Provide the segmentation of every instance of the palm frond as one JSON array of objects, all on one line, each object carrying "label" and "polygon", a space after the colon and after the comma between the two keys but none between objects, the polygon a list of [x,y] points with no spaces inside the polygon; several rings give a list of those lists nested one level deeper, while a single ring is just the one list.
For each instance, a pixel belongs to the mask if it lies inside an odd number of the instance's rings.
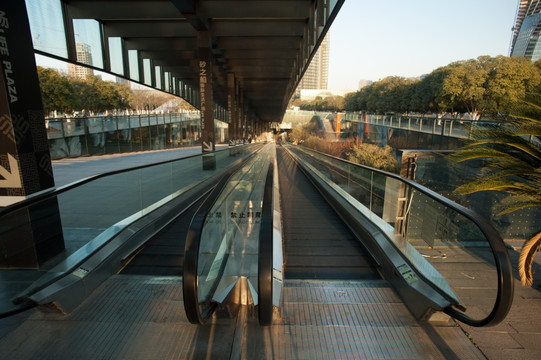
[{"label": "palm frond", "polygon": [[531,286],[533,282],[533,275],[531,267],[535,253],[541,248],[541,231],[525,242],[521,249],[519,257],[518,266],[518,270],[521,280],[522,284],[525,286]]},{"label": "palm frond", "polygon": [[499,212],[496,214],[500,216],[511,213],[525,208],[532,207],[540,207],[541,205],[539,199],[532,199],[531,197],[527,196],[513,195],[509,195],[503,199],[498,203],[496,208]]},{"label": "palm frond", "polygon": [[498,145],[502,146],[510,151],[517,150],[537,160],[537,161],[541,161],[541,149],[537,147],[528,141],[518,136],[513,136],[503,135],[497,139],[491,137],[476,139],[474,143],[468,146],[469,147],[484,145]]}]

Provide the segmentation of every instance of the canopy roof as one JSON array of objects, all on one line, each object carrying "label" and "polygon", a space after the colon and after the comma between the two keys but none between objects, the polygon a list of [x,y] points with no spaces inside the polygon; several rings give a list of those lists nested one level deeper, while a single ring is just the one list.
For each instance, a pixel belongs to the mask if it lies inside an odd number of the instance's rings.
[{"label": "canopy roof", "polygon": [[[152,80],[145,79],[145,83],[183,97],[197,107],[199,82],[198,75],[198,46],[201,42],[201,37],[208,37],[213,54],[213,87],[214,103],[227,110],[227,73],[233,73],[246,103],[253,110],[259,122],[279,122],[291,96],[344,0],[116,0],[62,0],[62,7],[68,50],[68,61],[77,62],[73,19],[94,19],[100,24],[105,71],[112,72],[108,38],[121,38],[124,57],[123,76],[142,81],[145,70],[143,58],[150,65]],[[138,76],[129,73],[128,50],[137,50],[139,66]]]}]

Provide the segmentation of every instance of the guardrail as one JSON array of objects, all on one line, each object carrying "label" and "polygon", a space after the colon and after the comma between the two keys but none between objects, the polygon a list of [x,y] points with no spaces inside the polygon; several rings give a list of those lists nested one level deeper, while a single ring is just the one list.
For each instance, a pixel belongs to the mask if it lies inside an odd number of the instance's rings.
[{"label": "guardrail", "polygon": [[[199,141],[201,132],[199,111],[182,113],[131,115],[123,115],[50,119],[45,120],[51,155],[52,159],[90,155],[119,153],[150,150],[166,149],[194,145]],[[228,135],[228,128],[226,123],[215,120],[216,139],[220,142],[225,142]]]},{"label": "guardrail", "polygon": [[[420,317],[426,316],[427,307],[442,311],[471,326],[495,325],[503,320],[511,307],[513,296],[513,273],[507,248],[496,230],[477,214],[414,182],[386,172],[350,162],[299,146],[288,146],[289,150],[302,160],[303,166],[332,197],[336,207],[343,210],[340,215],[363,228],[364,238],[372,238],[363,242],[401,295],[410,309]],[[419,294],[426,298],[426,306],[420,307]],[[371,227],[378,230],[366,230]]]},{"label": "guardrail", "polygon": [[473,120],[452,118],[409,115],[383,115],[371,114],[345,113],[342,121],[349,122],[360,122],[368,124],[377,125],[406,130],[420,132],[428,134],[445,136],[466,139],[470,139],[473,130],[487,126],[493,126],[498,123],[497,121],[485,120]]}]

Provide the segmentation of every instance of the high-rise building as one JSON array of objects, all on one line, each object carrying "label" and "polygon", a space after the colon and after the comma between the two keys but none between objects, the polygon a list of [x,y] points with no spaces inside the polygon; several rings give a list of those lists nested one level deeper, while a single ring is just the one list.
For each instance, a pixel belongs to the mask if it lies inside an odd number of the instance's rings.
[{"label": "high-rise building", "polygon": [[[77,62],[82,63],[89,65],[92,65],[91,47],[87,44],[83,43],[77,43],[76,46]],[[77,65],[73,64],[68,64],[68,75],[76,78],[85,79],[87,75],[93,75],[93,71],[91,68]]]},{"label": "high-rise building", "polygon": [[516,22],[513,28],[513,36],[511,46],[510,55],[530,58],[532,61],[536,61],[541,58],[541,40],[540,36],[541,32],[541,0],[519,0],[516,18]]},{"label": "high-rise building", "polygon": [[330,35],[327,33],[320,45],[316,53],[312,59],[309,66],[305,72],[296,90],[296,95],[299,96],[301,90],[310,89],[327,89],[328,85],[329,50],[330,42]]}]

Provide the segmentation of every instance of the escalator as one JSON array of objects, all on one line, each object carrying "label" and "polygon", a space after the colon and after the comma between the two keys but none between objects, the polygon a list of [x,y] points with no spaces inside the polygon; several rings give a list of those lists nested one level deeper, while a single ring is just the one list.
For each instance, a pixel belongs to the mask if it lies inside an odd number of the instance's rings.
[{"label": "escalator", "polygon": [[164,229],[149,240],[135,255],[130,258],[128,263],[118,272],[125,275],[177,276],[183,276],[185,242],[191,221],[198,208],[205,199],[200,199]]},{"label": "escalator", "polygon": [[379,279],[380,277],[368,253],[313,185],[298,167],[295,162],[282,148],[277,148],[277,154],[282,204],[285,257],[285,278],[290,279],[339,279],[343,280],[366,279]]},{"label": "escalator", "polygon": [[[338,287],[335,294],[348,294],[342,287],[376,289],[393,288],[416,319],[428,319],[436,312],[443,312],[469,325],[482,326],[497,324],[505,317],[512,303],[513,286],[510,263],[502,240],[492,227],[475,214],[419,185],[392,174],[354,164],[300,147],[285,146],[276,148],[277,177],[272,180],[273,161],[262,156],[239,174],[240,178],[227,180],[229,189],[217,204],[209,204],[199,220],[199,226],[186,245],[186,253],[191,262],[190,271],[184,271],[184,302],[188,317],[192,323],[202,324],[209,319],[217,305],[245,278],[244,294],[250,293],[254,306],[265,303],[264,322],[259,308],[261,326],[273,323],[272,308],[284,305],[286,309],[293,309],[286,299],[295,298],[306,287],[314,286],[325,292],[325,286]],[[272,225],[259,229],[258,222],[248,223],[241,218],[252,219],[251,210],[243,210],[243,206],[254,206],[254,214],[272,202],[272,215],[267,215]],[[268,166],[266,189],[278,183],[280,187],[269,192],[280,194],[281,207],[273,196],[262,195],[262,177]],[[259,232],[259,245],[253,236]],[[270,234],[280,233],[278,241]],[[260,271],[263,260],[267,271]],[[207,229],[210,236],[201,236]],[[281,301],[282,286],[285,292]],[[227,216],[217,218],[218,213]]]},{"label": "escalator", "polygon": [[[115,273],[161,276],[182,276],[184,241],[190,221],[198,207],[220,180],[235,170],[260,149],[260,144],[250,144],[236,148],[234,156],[227,149],[215,152],[217,167],[211,171],[202,168],[202,157],[198,155],[96,175],[63,187],[44,192],[6,208],[0,209],[0,245],[3,261],[0,272],[0,284],[3,294],[0,305],[0,317],[7,317],[32,307],[42,305],[52,307],[66,313],[72,311],[98,286]],[[34,265],[32,254],[43,241],[54,234],[63,247],[53,256]],[[52,223],[56,223],[63,228],[60,233],[51,234],[39,228],[36,224],[45,228]],[[34,215],[26,215],[32,210]]]},{"label": "escalator", "polygon": [[[477,214],[418,184],[390,173],[350,162],[300,146],[283,146],[280,150],[282,195],[286,260],[285,265],[285,279],[318,279],[377,279],[378,274],[391,285],[414,316],[419,319],[428,319],[437,312],[442,312],[466,324],[479,327],[494,325],[503,320],[511,307],[513,295],[513,278],[510,260],[504,243],[497,231]],[[343,221],[339,231],[337,218],[336,213]],[[315,196],[309,183],[316,187]]]},{"label": "escalator", "polygon": [[[274,157],[274,145],[270,144],[237,168],[225,172],[206,191],[195,191],[194,198],[182,197],[185,205],[174,207],[175,218],[167,224],[159,219],[161,230],[125,254],[122,273],[111,276],[92,294],[80,293],[89,299],[62,322],[54,319],[77,344],[83,337],[106,349],[99,337],[114,325],[120,336],[109,341],[111,348],[133,339],[132,353],[151,350],[150,357],[157,357],[158,350],[174,343],[176,356],[198,358],[216,354],[244,354],[246,358],[274,357],[279,358],[367,358],[383,354],[385,358],[452,358],[472,345],[457,328],[446,325],[439,329],[421,322],[430,311],[444,312],[461,321],[478,326],[495,325],[508,313],[513,292],[509,267],[499,245],[493,243],[498,236],[473,215],[417,185],[392,176],[297,147],[278,147]],[[89,268],[84,262],[56,283],[66,286],[61,295],[71,300],[78,285],[90,285],[102,271],[105,257],[97,257],[94,277],[81,271]],[[439,228],[425,229],[430,219],[426,214],[447,220],[447,230],[459,229],[456,234],[449,231],[442,236]],[[18,332],[26,341],[28,329],[43,318],[31,321]],[[404,198],[411,204],[406,215],[396,205]],[[448,341],[458,338],[465,340],[454,348],[460,352],[449,351]],[[324,190],[315,176],[321,176],[336,194]],[[44,337],[43,343],[54,343],[47,335],[52,331],[41,331],[35,337]],[[195,324],[210,323],[205,327],[187,326],[186,320]],[[365,204],[347,208],[346,200]],[[99,251],[110,253],[106,243]],[[159,343],[170,334],[174,340]],[[372,231],[377,224],[383,231]],[[88,331],[95,328],[97,337]],[[144,342],[153,339],[151,346]],[[223,312],[213,315],[218,308]]]}]

